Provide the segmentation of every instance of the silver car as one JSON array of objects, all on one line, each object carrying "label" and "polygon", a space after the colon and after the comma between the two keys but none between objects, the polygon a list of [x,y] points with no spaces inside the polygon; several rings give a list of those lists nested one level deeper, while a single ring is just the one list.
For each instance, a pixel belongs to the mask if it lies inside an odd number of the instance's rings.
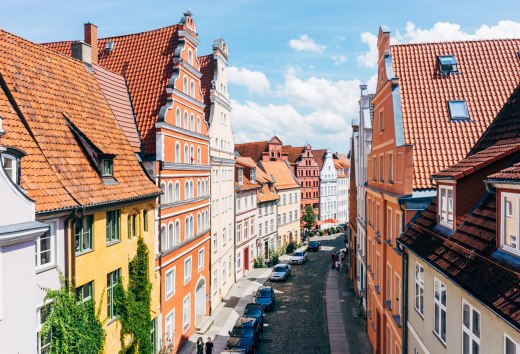
[{"label": "silver car", "polygon": [[291,267],[287,264],[278,264],[273,268],[272,272],[269,277],[270,280],[275,281],[285,281],[290,275],[291,271]]},{"label": "silver car", "polygon": [[290,262],[293,264],[303,264],[307,259],[307,251],[305,250],[296,250],[290,257]]}]

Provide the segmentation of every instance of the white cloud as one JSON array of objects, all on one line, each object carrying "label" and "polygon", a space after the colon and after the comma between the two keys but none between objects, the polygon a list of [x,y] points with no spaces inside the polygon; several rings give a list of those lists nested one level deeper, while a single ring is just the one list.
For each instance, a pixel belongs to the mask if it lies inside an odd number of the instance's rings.
[{"label": "white cloud", "polygon": [[[520,23],[508,20],[504,20],[493,26],[483,25],[475,30],[474,33],[463,31],[459,24],[446,22],[438,22],[434,24],[432,28],[426,29],[419,28],[413,22],[407,22],[403,33],[396,31],[395,37],[390,38],[392,43],[416,43],[435,42],[456,41],[486,39],[509,38],[520,38]],[[377,36],[368,32],[361,33],[361,42],[368,45],[368,51],[357,57],[358,65],[371,68],[376,66],[378,58],[377,43]]]},{"label": "white cloud", "polygon": [[336,66],[347,61],[348,59],[348,57],[343,55],[338,55],[340,56],[332,56],[331,58]]},{"label": "white cloud", "polygon": [[317,43],[306,34],[304,34],[299,37],[299,39],[293,39],[289,40],[289,47],[298,51],[306,51],[318,53],[323,53],[326,47]]},{"label": "white cloud", "polygon": [[231,65],[228,69],[228,81],[229,83],[246,87],[249,93],[254,93],[263,94],[269,91],[270,83],[268,79],[265,74],[259,71],[254,71],[243,68],[238,68]]}]

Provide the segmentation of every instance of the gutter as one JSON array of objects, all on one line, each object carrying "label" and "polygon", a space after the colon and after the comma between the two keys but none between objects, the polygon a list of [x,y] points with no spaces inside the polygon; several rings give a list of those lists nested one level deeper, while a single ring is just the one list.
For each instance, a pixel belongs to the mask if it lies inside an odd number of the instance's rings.
[{"label": "gutter", "polygon": [[[396,240],[398,247],[398,249],[402,250],[402,268],[403,272],[401,280],[402,284],[402,295],[403,301],[401,302],[403,318],[402,319],[402,353],[407,354],[408,352],[407,344],[408,344],[407,324],[408,320],[408,311],[407,313],[408,305],[408,256],[399,240]],[[403,204],[399,203],[399,207],[401,211],[401,219],[402,217],[401,225],[405,226],[405,211],[403,208]],[[401,235],[404,230],[400,230]]]}]

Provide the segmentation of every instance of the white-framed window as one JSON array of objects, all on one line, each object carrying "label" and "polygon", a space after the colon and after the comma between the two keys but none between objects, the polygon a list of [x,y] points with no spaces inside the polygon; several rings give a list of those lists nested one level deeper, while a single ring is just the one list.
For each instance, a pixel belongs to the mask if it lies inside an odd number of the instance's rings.
[{"label": "white-framed window", "polygon": [[394,279],[395,279],[394,283],[395,293],[394,297],[395,301],[394,309],[396,314],[401,317],[402,315],[402,298],[401,300],[402,294],[402,288],[401,279],[397,272],[394,273],[395,276]]},{"label": "white-framed window", "polygon": [[504,354],[519,354],[520,352],[520,344],[516,342],[510,337],[508,335],[504,334]]},{"label": "white-framed window", "polygon": [[236,236],[237,242],[238,244],[241,240],[241,232],[242,226],[243,225],[239,224],[237,226],[237,234]]},{"label": "white-framed window", "polygon": [[[190,95],[191,97],[195,97],[195,85],[193,80],[191,80],[190,83]],[[195,130],[194,124],[193,124],[189,127],[193,130]]]},{"label": "white-framed window", "polygon": [[166,316],[165,325],[165,338],[168,339],[173,339],[174,337],[175,323],[175,309],[174,309]]},{"label": "white-framed window", "polygon": [[190,327],[191,321],[191,294],[188,294],[183,300],[183,334]]},{"label": "white-framed window", "polygon": [[36,267],[40,268],[54,265],[55,263],[56,238],[57,226],[57,221],[44,221],[49,226],[49,230],[45,233],[36,239]]},{"label": "white-framed window", "polygon": [[217,282],[218,278],[218,274],[217,270],[214,270],[213,275],[213,280],[214,294],[217,294],[219,286],[216,284],[218,284]]},{"label": "white-framed window", "polygon": [[76,297],[78,301],[85,302],[89,300],[93,299],[93,281],[89,281],[91,282],[86,283],[83,285],[76,288]]},{"label": "white-framed window", "polygon": [[165,296],[166,300],[167,300],[172,297],[175,293],[175,279],[176,269],[174,266],[173,268],[167,271],[166,270],[165,279]]},{"label": "white-framed window", "polygon": [[176,220],[175,225],[175,244],[179,244],[180,242],[180,234],[181,236],[180,227],[180,221],[178,220]]},{"label": "white-framed window", "polygon": [[480,353],[480,313],[471,305],[467,302],[462,299],[462,353],[467,354],[476,354]]},{"label": "white-framed window", "polygon": [[501,248],[516,255],[520,255],[520,194],[501,192],[501,206],[502,212],[500,217],[501,225],[500,240]]},{"label": "white-framed window", "polygon": [[162,181],[160,185],[161,191],[161,195],[160,200],[161,204],[165,204],[166,202],[167,195],[166,194],[166,184],[163,182]]},{"label": "white-framed window", "polygon": [[438,209],[439,217],[439,223],[444,226],[448,227],[452,229],[454,228],[453,223],[453,187],[449,186],[439,186],[439,199],[438,203],[439,205]]},{"label": "white-framed window", "polygon": [[184,260],[184,285],[185,285],[191,280],[192,274],[192,255]]},{"label": "white-framed window", "polygon": [[45,337],[41,333],[41,328],[45,323],[47,319],[49,312],[51,308],[48,303],[37,310],[38,315],[38,331],[37,335],[38,343],[37,342],[38,350],[38,354],[44,354],[49,353],[51,342],[52,334],[50,331]]},{"label": "white-framed window", "polygon": [[181,158],[180,143],[178,142],[176,142],[175,147],[175,162],[177,163],[181,163]]},{"label": "white-framed window", "polygon": [[198,251],[198,270],[199,272],[203,270],[204,268],[205,258],[204,260],[205,254],[205,249],[203,248]]},{"label": "white-framed window", "polygon": [[193,65],[193,52],[190,48],[188,51],[188,63],[191,65]]},{"label": "white-framed window", "polygon": [[238,170],[238,182],[239,184],[243,184],[243,170],[244,169],[240,168]]},{"label": "white-framed window", "polygon": [[11,179],[15,184],[19,185],[19,178],[18,174],[19,170],[18,165],[19,167],[18,159],[14,156],[5,153],[1,155],[2,159],[2,165],[6,173]]},{"label": "white-framed window", "polygon": [[181,127],[181,111],[178,107],[176,110],[176,126]]},{"label": "white-framed window", "polygon": [[447,291],[446,285],[436,278],[434,278],[434,332],[441,341],[446,345],[446,321],[447,317],[446,313]]},{"label": "white-framed window", "polygon": [[188,79],[185,75],[183,78],[183,92],[184,94],[188,94]]},{"label": "white-framed window", "polygon": [[416,262],[415,264],[415,302],[414,306],[417,311],[424,317],[424,267]]},{"label": "white-framed window", "polygon": [[241,252],[237,252],[236,257],[236,261],[237,271],[240,270],[241,270],[242,266],[241,256]]}]

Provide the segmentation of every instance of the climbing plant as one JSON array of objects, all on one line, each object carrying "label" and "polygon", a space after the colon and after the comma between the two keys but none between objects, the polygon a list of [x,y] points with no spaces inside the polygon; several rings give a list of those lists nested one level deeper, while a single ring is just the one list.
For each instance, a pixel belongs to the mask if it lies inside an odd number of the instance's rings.
[{"label": "climbing plant", "polygon": [[65,278],[60,273],[60,279],[61,287],[58,289],[45,289],[46,292],[45,301],[50,303],[41,310],[47,312],[47,317],[42,327],[40,335],[44,338],[50,335],[51,337],[49,353],[97,354],[103,351],[105,339],[105,333],[103,329],[103,323],[99,320],[100,316],[100,308],[96,312],[94,300],[78,301],[73,286],[67,286]]},{"label": "climbing plant", "polygon": [[[117,316],[121,324],[120,342],[121,340],[122,353],[148,353],[152,352],[151,332],[152,326],[150,311],[151,303],[151,293],[152,285],[149,279],[149,251],[142,237],[139,236],[136,255],[129,263],[129,274],[128,289],[125,290],[121,279],[114,289],[114,304]],[[130,335],[130,343],[125,346],[125,336]]]}]

